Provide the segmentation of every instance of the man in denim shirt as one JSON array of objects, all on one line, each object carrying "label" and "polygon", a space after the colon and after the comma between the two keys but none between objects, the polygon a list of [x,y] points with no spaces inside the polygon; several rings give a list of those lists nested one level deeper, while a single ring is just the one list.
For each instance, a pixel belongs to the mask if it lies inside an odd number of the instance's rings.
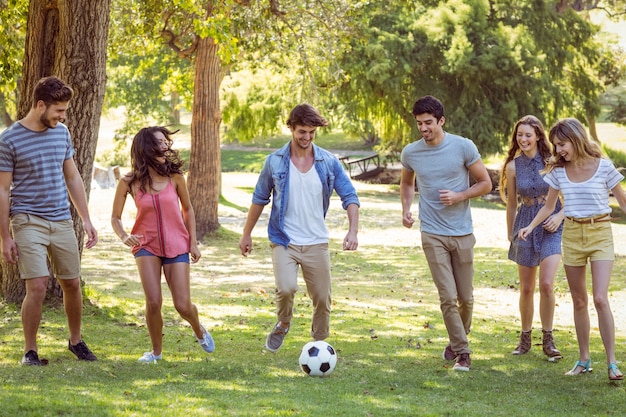
[{"label": "man in denim shirt", "polygon": [[355,189],[335,155],[313,144],[317,127],[329,125],[314,107],[307,104],[300,104],[291,111],[287,124],[292,134],[292,140],[280,149],[268,156],[258,180],[239,246],[243,257],[252,252],[251,233],[265,206],[272,200],[272,206],[268,228],[276,286],[277,322],[266,340],[266,349],[275,353],[282,345],[285,336],[288,332],[293,314],[293,304],[297,286],[298,265],[302,267],[302,274],[314,306],[311,335],[316,340],[325,340],[329,335],[329,328],[331,305],[331,283],[329,245],[329,235],[325,220],[333,190],[337,192],[348,215],[349,229],[343,241],[343,250],[357,250],[358,212],[360,204]]}]

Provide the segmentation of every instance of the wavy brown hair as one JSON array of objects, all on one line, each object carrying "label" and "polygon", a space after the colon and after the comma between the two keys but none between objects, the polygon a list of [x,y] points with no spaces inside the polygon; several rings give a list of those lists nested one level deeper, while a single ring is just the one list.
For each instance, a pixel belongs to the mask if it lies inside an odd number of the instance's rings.
[{"label": "wavy brown hair", "polygon": [[328,126],[329,122],[320,114],[318,110],[309,104],[303,103],[293,108],[286,123],[288,127],[294,128],[297,126],[324,127]]},{"label": "wavy brown hair", "polygon": [[[598,144],[594,141],[590,140],[584,127],[580,121],[575,118],[566,118],[560,120],[551,127],[549,134],[549,138],[552,145],[557,140],[564,142],[571,142],[575,152],[574,165],[582,159],[591,158],[603,158],[604,156]],[[563,158],[556,150],[556,146],[554,146],[554,151],[543,172],[548,173],[557,167],[561,167],[565,166],[567,162]]]},{"label": "wavy brown hair", "polygon": [[[132,185],[135,181],[139,182],[141,191],[145,193],[148,188],[152,188],[152,179],[149,172],[149,168],[154,169],[160,176],[170,176],[173,174],[183,174],[182,167],[184,163],[180,158],[178,151],[171,148],[173,142],[170,136],[179,131],[171,131],[165,127],[159,126],[153,126],[141,129],[134,137],[131,147],[131,179],[128,185]],[[162,150],[160,143],[154,135],[158,132],[163,133],[167,146],[167,150]],[[165,163],[161,163],[157,161],[157,157],[165,157]]]},{"label": "wavy brown hair", "polygon": [[51,105],[63,102],[67,102],[73,97],[73,89],[60,79],[54,76],[49,76],[40,79],[36,84],[33,91],[32,107],[34,108],[40,100],[44,102],[47,108]]},{"label": "wavy brown hair", "polygon": [[532,115],[526,115],[517,121],[513,131],[507,156],[502,168],[500,177],[499,188],[500,195],[503,201],[506,201],[507,197],[506,183],[507,179],[506,174],[506,166],[511,161],[521,152],[517,139],[518,130],[521,125],[527,125],[533,128],[538,139],[537,142],[537,150],[544,162],[547,163],[552,154],[552,148],[551,144],[548,140],[543,124],[538,118]]}]

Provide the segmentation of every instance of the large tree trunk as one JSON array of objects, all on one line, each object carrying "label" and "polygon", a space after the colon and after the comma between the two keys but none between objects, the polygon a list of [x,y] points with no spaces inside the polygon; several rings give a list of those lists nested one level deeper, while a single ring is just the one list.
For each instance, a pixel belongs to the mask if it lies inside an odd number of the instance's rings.
[{"label": "large tree trunk", "polygon": [[[72,87],[75,93],[68,111],[67,124],[71,134],[76,152],[74,159],[84,181],[87,194],[89,196],[100,118],[106,83],[106,52],[108,32],[110,0],[30,0],[28,16],[26,45],[22,83],[18,108],[18,119],[24,117],[32,105],[32,91],[37,80],[44,76],[55,75],[62,79]],[[21,302],[24,296],[23,284],[19,279],[16,268],[3,262],[0,291],[5,299],[12,302]],[[72,211],[77,236],[81,253],[84,240],[84,232],[80,218]],[[49,292],[59,297],[63,294],[57,282],[51,275],[48,286]]]},{"label": "large tree trunk", "polygon": [[217,54],[218,46],[212,38],[204,38],[199,40],[195,58],[194,100],[192,114],[191,131],[192,139],[189,166],[189,188],[191,201],[195,212],[197,224],[197,233],[199,240],[207,233],[214,231],[219,227],[218,214],[218,206],[220,193],[221,175],[220,142],[219,130],[222,118],[221,114],[219,96],[219,88],[223,78],[221,62]]}]

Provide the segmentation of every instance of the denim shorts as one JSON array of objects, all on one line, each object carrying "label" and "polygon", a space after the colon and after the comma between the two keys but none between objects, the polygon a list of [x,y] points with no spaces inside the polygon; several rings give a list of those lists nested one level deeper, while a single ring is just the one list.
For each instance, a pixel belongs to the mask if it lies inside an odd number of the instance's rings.
[{"label": "denim shorts", "polygon": [[[184,253],[172,258],[158,256],[161,260],[163,265],[171,264],[176,263],[190,263],[189,253]],[[145,256],[156,256],[143,247],[135,254],[135,258]]]}]

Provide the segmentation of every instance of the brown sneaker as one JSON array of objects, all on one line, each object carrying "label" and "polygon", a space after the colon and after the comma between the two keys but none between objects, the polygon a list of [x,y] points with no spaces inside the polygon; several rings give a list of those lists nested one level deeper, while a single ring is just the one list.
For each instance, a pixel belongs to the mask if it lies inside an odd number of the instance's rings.
[{"label": "brown sneaker", "polygon": [[456,359],[458,355],[453,351],[450,344],[448,344],[444,350],[442,354],[442,358],[445,360],[450,361],[452,361]]},{"label": "brown sneaker", "polygon": [[471,363],[470,354],[468,353],[461,353],[457,358],[457,360],[453,368],[456,371],[469,371],[470,369]]},{"label": "brown sneaker", "polygon": [[548,357],[548,361],[553,362],[559,359],[562,359],[562,355],[560,351],[556,347],[554,343],[552,335],[552,331],[548,331],[542,330],[543,334],[542,344],[543,346],[543,350],[544,354]]},{"label": "brown sneaker", "polygon": [[532,330],[528,331],[521,331],[520,341],[517,347],[512,353],[514,355],[522,355],[527,353],[531,350],[532,340],[531,336]]},{"label": "brown sneaker", "polygon": [[280,326],[280,320],[275,325],[273,329],[268,335],[266,341],[266,348],[271,352],[275,352],[279,350],[283,343],[284,339],[286,335],[289,331],[290,326],[284,328]]}]

